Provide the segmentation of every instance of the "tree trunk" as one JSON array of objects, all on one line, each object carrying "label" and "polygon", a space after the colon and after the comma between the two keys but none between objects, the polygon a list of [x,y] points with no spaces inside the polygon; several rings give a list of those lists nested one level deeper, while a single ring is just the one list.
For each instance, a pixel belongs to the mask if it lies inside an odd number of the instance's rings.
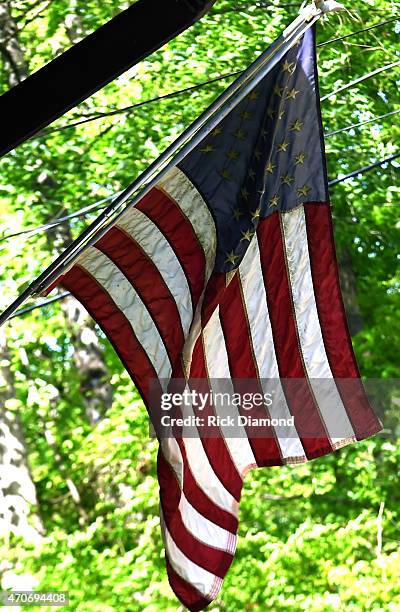
[{"label": "tree trunk", "polygon": [[9,0],[3,0],[0,4],[0,52],[3,58],[5,71],[8,75],[8,80],[10,88],[16,85],[28,76],[28,70],[23,53],[18,41],[16,30],[16,26],[11,16],[10,4]]},{"label": "tree trunk", "polygon": [[[44,534],[44,529],[37,510],[36,489],[29,470],[24,434],[19,415],[7,405],[7,401],[15,396],[14,381],[10,364],[10,356],[4,331],[0,328],[0,483],[0,547],[3,551],[3,558],[0,558],[0,584],[3,589],[16,589],[20,587],[20,579],[13,569],[17,560],[12,561],[12,553],[7,551],[10,547],[10,536],[22,537],[25,542],[39,545]],[[24,575],[24,589],[33,589],[37,582],[34,576]]]},{"label": "tree trunk", "polygon": [[7,401],[15,396],[14,381],[11,369],[11,363],[4,330],[0,329],[0,479],[0,532],[6,539],[10,533],[21,536],[31,541],[37,541],[44,530],[39,517],[31,513],[30,506],[37,506],[35,486],[30,475],[27,459],[26,447],[22,425],[18,413],[7,408]]},{"label": "tree trunk", "polygon": [[[36,489],[29,470],[25,437],[20,417],[17,411],[13,410],[9,402],[15,395],[14,381],[9,350],[4,330],[0,328],[0,545],[8,550],[11,536],[22,537],[24,541],[38,545],[42,539],[44,530],[37,507]],[[27,76],[27,67],[15,33],[16,29],[10,13],[9,2],[3,1],[0,5],[0,51],[10,87],[14,86]],[[17,589],[21,587],[20,579],[14,570],[17,559],[13,560],[10,553],[5,559],[3,549],[3,557],[0,561],[0,584],[3,589]],[[32,589],[38,584],[34,576],[24,575],[24,589]]]}]

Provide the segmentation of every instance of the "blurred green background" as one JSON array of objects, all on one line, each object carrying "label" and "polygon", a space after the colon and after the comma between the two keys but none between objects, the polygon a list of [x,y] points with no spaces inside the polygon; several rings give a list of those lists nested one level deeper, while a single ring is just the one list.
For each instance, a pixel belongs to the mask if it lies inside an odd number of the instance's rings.
[{"label": "blurred green background", "polygon": [[[3,589],[68,590],[71,601],[69,609],[92,612],[182,610],[167,583],[159,525],[157,481],[155,475],[156,441],[149,439],[145,407],[107,341],[75,301],[67,299],[13,320],[0,333],[0,581]],[[400,611],[400,488],[398,483],[400,448],[395,424],[379,436],[305,465],[260,469],[247,475],[241,506],[237,556],[212,610]],[[0,243],[1,307],[5,307],[16,295],[18,287],[28,283],[92,217],[78,218],[46,232],[7,238],[8,234],[54,220],[122,189],[141,171],[231,82],[228,78],[188,93],[60,131],[46,131],[0,160]],[[336,238],[345,301],[362,376],[383,379],[399,379],[400,296],[399,291],[399,164],[395,162],[334,186],[331,191]],[[200,22],[57,121],[55,128],[92,114],[131,105],[247,66],[298,12],[298,3],[217,0],[213,9]],[[2,93],[131,4],[117,0],[3,0],[0,10],[0,86]],[[321,96],[362,75],[399,59],[400,17],[386,25],[318,48]],[[399,152],[399,113],[325,138],[330,180]],[[326,133],[399,109],[399,65],[321,103]],[[332,15],[317,26],[319,43],[400,15],[399,2],[357,0],[346,4],[353,14]],[[386,409],[395,413],[399,403],[388,394]]]}]

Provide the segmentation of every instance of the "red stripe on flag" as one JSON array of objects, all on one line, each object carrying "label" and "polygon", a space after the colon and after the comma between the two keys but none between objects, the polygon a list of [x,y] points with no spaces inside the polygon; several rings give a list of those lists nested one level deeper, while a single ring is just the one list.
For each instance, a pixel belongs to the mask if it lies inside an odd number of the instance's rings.
[{"label": "red stripe on flag", "polygon": [[205,256],[192,225],[175,202],[164,192],[154,187],[138,204],[137,208],[143,212],[161,231],[172,247],[185,273],[191,292],[194,311],[204,287],[205,271]]},{"label": "red stripe on flag", "polygon": [[134,240],[118,227],[113,227],[96,243],[96,247],[112,260],[132,284],[148,310],[162,338],[171,361],[173,367],[179,358],[184,342],[184,337],[179,312],[175,301],[162,276],[151,260]]},{"label": "red stripe on flag", "polygon": [[205,327],[205,326],[222,299],[223,294],[226,288],[226,277],[225,273],[217,273],[213,272],[209,280],[205,291],[203,304],[202,307],[202,326]]},{"label": "red stripe on flag", "polygon": [[262,269],[276,353],[280,376],[283,379],[297,379],[288,383],[282,380],[282,384],[290,412],[294,415],[295,425],[307,456],[310,459],[332,451],[325,429],[309,386],[300,350],[286,265],[285,253],[280,223],[279,213],[274,213],[269,217],[260,221],[257,231],[260,248]]},{"label": "red stripe on flag", "polygon": [[[248,379],[245,392],[255,394],[263,393],[259,380],[257,368],[255,362],[251,341],[251,337],[239,282],[238,275],[235,275],[228,286],[222,300],[220,307],[220,318],[225,340],[231,376],[235,385],[235,392],[239,393],[244,390],[236,379]],[[268,432],[268,437],[249,437],[249,441],[258,466],[278,465],[282,464],[280,453],[274,434],[274,429],[269,426],[263,426],[264,430]],[[251,413],[251,417],[264,419],[270,416],[265,409],[253,407]],[[246,415],[246,410],[240,410],[240,414]]]},{"label": "red stripe on flag", "polygon": [[[231,564],[233,559],[232,555],[222,550],[208,546],[195,537],[188,531],[183,522],[179,508],[180,499],[182,493],[175,474],[159,448],[158,457],[157,470],[160,487],[160,497],[163,515],[168,530],[175,543],[181,551],[187,558],[206,570],[222,578],[225,576]],[[218,541],[214,543],[218,546]]]},{"label": "red stripe on flag", "polygon": [[331,232],[331,216],[329,204],[308,204],[304,206],[309,251],[315,298],[318,306],[318,313],[325,346],[332,372],[334,377],[349,378],[356,378],[360,376],[353,352],[340,288],[333,239]]},{"label": "red stripe on flag", "polygon": [[197,612],[203,609],[209,605],[211,601],[205,598],[191,585],[178,575],[172,567],[166,554],[166,565],[169,582],[173,591],[180,601],[192,612]]},{"label": "red stripe on flag", "polygon": [[363,388],[351,341],[341,292],[334,241],[331,212],[329,204],[311,203],[304,206],[312,276],[315,296],[324,343],[330,367],[357,438],[362,439],[380,430],[381,426],[370,406]]},{"label": "red stripe on flag", "polygon": [[[206,454],[213,470],[220,481],[236,500],[240,500],[243,483],[234,463],[224,440],[223,435],[219,427],[215,425],[207,425],[207,433],[209,437],[200,437]],[[195,388],[198,392],[210,394],[211,388],[208,381],[202,337],[200,336],[195,345],[188,384],[192,389]],[[198,416],[204,418],[205,422],[209,422],[208,417],[216,415],[211,405],[208,403],[201,411],[193,407],[194,413]]]},{"label": "red stripe on flag", "polygon": [[91,275],[80,267],[74,266],[64,277],[63,284],[85,307],[107,336],[138,389],[145,403],[149,406],[149,380],[157,380],[157,375],[143,348],[137,339],[127,318],[117,307],[109,295]]}]

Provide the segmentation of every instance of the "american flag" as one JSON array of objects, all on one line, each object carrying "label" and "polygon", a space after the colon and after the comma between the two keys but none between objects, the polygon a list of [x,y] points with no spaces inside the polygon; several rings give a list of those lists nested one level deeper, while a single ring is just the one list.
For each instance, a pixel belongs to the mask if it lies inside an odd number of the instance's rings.
[{"label": "american flag", "polygon": [[[327,184],[317,79],[314,29],[310,29],[273,69],[190,154],[117,222],[94,246],[87,249],[60,281],[80,300],[110,340],[149,408],[151,381],[203,379],[211,388],[213,379],[256,381],[261,389],[266,379],[282,380],[284,394],[279,409],[269,408],[271,417],[296,417],[291,436],[281,436],[279,429],[265,427],[265,437],[252,437],[243,425],[240,437],[228,437],[221,426],[218,436],[171,437],[160,440],[157,469],[160,488],[161,521],[170,587],[189,610],[201,610],[217,597],[236,550],[238,509],[244,477],[249,468],[305,462],[375,433],[382,428],[363,392],[346,322],[338,278]],[[317,380],[331,380],[329,402],[318,390]],[[302,380],[301,392],[291,392],[283,381]],[[347,392],[343,380],[356,381],[356,391]]]}]

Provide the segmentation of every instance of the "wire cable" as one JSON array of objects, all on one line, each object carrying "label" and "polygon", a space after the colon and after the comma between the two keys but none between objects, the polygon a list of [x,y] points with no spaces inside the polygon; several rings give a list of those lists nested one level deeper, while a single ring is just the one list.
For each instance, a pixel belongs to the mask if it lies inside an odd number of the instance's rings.
[{"label": "wire cable", "polygon": [[37,309],[47,306],[47,305],[65,298],[72,294],[69,292],[63,292],[65,293],[58,294],[53,297],[19,310],[9,317],[9,321],[14,318],[25,314]]},{"label": "wire cable", "polygon": [[[299,3],[291,3],[275,5],[266,3],[259,3],[254,5],[237,5],[237,7],[224,9],[217,11],[213,10],[209,15],[209,18],[216,14],[220,14],[232,12],[241,11],[248,9],[252,9],[265,10],[269,8],[291,7],[291,6],[299,8]],[[383,13],[388,14],[388,9],[379,9],[369,6],[368,7],[368,12],[373,13]]]},{"label": "wire cable", "polygon": [[138,103],[117,109],[89,115],[81,120],[77,121],[61,126],[47,129],[39,133],[35,138],[45,136],[50,133],[62,131],[74,127],[109,116],[125,113],[142,106],[181,95],[188,92],[193,91],[212,83],[239,75],[244,71],[240,70],[233,72],[224,74],[219,76],[183,89],[174,91],[164,95],[148,99]]},{"label": "wire cable", "polygon": [[371,30],[393,22],[399,20],[400,16],[396,16],[389,19],[365,28],[359,30],[352,33],[331,39],[317,44],[317,47],[322,47],[346,39],[361,33],[366,32]]},{"label": "wire cable", "polygon": [[339,93],[353,87],[358,84],[382,72],[390,69],[396,66],[400,65],[400,60],[379,68],[348,83],[331,92],[320,98],[321,103],[322,102]]},{"label": "wire cable", "polygon": [[94,211],[99,208],[105,203],[117,197],[123,191],[119,191],[101,200],[68,215],[61,217],[54,221],[17,232],[0,237],[0,243],[8,239],[20,236],[26,234],[34,235],[41,232],[55,227],[68,220],[82,216],[86,216],[90,212]]},{"label": "wire cable", "polygon": [[274,4],[269,2],[259,2],[252,5],[245,3],[240,3],[236,4],[236,6],[224,9],[216,10],[210,10],[209,17],[211,18],[217,15],[240,12],[248,10],[261,10],[265,11],[270,9],[289,8],[294,7],[298,9],[299,7],[299,3],[279,3],[279,5]]},{"label": "wire cable", "polygon": [[331,136],[348,131],[352,129],[360,127],[367,124],[375,122],[379,120],[396,114],[400,112],[400,109],[398,109],[382,115],[371,118],[371,119],[347,126],[331,132],[324,133],[325,138],[331,137]]},{"label": "wire cable", "polygon": [[348,174],[343,177],[339,177],[333,180],[328,183],[329,186],[333,186],[348,179],[364,173],[387,163],[400,157],[400,152],[389,157],[369,165],[361,168]]}]

